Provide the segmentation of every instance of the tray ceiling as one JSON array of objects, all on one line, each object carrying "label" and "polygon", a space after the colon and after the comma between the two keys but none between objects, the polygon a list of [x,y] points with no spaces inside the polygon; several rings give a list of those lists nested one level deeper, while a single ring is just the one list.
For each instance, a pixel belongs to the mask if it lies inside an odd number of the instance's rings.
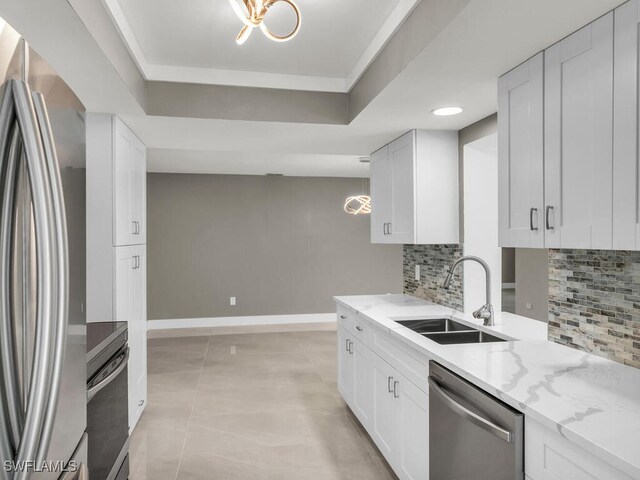
[{"label": "tray ceiling", "polygon": [[[269,40],[256,31],[242,47],[235,44],[235,38],[242,25],[227,0],[105,0],[113,19],[146,78],[151,80],[342,92],[348,91],[409,13],[420,0],[297,0],[302,16],[302,26],[298,35],[291,42],[277,43]],[[294,18],[286,5],[275,4],[265,19],[271,30],[284,32],[289,30]]]}]

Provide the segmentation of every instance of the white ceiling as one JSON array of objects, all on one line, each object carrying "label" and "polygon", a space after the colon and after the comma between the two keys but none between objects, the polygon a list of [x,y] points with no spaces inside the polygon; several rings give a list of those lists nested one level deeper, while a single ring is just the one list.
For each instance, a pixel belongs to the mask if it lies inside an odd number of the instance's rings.
[{"label": "white ceiling", "polygon": [[[147,79],[155,80],[342,92],[346,92],[358,78],[411,10],[421,0],[296,0],[302,15],[302,26],[294,40],[278,44],[268,39],[256,29],[244,45],[237,46],[235,39],[242,26],[227,0],[189,0],[185,2],[173,0],[104,0],[111,14],[136,61]],[[272,31],[284,33],[290,30],[295,18],[288,4],[281,2],[273,5],[264,20]]]}]

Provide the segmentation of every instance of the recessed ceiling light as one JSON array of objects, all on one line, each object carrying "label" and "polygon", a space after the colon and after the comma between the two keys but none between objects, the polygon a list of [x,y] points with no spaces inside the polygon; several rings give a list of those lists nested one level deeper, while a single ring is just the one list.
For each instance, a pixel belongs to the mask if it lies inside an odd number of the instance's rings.
[{"label": "recessed ceiling light", "polygon": [[448,116],[460,114],[463,110],[461,107],[453,106],[449,106],[451,107],[444,107],[438,108],[433,110],[432,113],[437,116]]}]

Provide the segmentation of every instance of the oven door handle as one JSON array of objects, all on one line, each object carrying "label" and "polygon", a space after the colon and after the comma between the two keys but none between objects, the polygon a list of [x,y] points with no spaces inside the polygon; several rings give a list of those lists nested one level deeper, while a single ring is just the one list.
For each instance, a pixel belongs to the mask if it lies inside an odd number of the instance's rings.
[{"label": "oven door handle", "polygon": [[512,441],[512,433],[506,430],[486,419],[478,415],[457,402],[447,394],[441,386],[430,376],[428,380],[430,386],[433,390],[447,405],[455,413],[495,436],[509,443]]},{"label": "oven door handle", "polygon": [[87,390],[87,401],[89,401],[103,389],[111,383],[126,367],[129,360],[130,350],[127,346],[125,350],[120,356],[118,365],[112,373],[97,384]]}]

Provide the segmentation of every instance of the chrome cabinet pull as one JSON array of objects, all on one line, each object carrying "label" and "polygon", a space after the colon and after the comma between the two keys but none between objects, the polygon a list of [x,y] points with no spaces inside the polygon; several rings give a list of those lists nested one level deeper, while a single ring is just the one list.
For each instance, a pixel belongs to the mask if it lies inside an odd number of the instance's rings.
[{"label": "chrome cabinet pull", "polygon": [[350,340],[346,339],[345,344],[345,349],[348,353],[349,349],[349,341]]},{"label": "chrome cabinet pull", "polygon": [[450,409],[460,416],[468,420],[472,423],[499,438],[509,443],[512,441],[512,433],[502,428],[488,420],[478,415],[457,402],[447,394],[437,381],[436,381],[430,376],[428,380],[430,386],[433,390],[445,403]]},{"label": "chrome cabinet pull", "polygon": [[392,387],[391,386],[391,382],[393,381],[393,377],[389,376],[388,379],[388,393],[392,393],[393,391]]},{"label": "chrome cabinet pull", "polygon": [[394,398],[399,398],[399,394],[397,392],[397,387],[399,383],[398,381],[394,381],[393,390],[393,394]]},{"label": "chrome cabinet pull", "polygon": [[141,400],[138,402],[138,406],[143,406],[145,402],[145,400]]},{"label": "chrome cabinet pull", "polygon": [[532,231],[536,231],[538,230],[538,226],[534,226],[534,213],[537,214],[538,209],[534,207],[533,207],[531,208],[530,209],[530,230]]},{"label": "chrome cabinet pull", "polygon": [[343,320],[345,320],[348,318],[344,315],[340,315],[339,318]]},{"label": "chrome cabinet pull", "polygon": [[388,223],[384,223],[383,226],[383,234],[386,235],[388,234]]},{"label": "chrome cabinet pull", "polygon": [[392,233],[392,224],[390,221],[388,224],[388,234],[391,235]]},{"label": "chrome cabinet pull", "polygon": [[546,229],[549,230],[553,230],[554,226],[550,224],[550,214],[554,209],[554,207],[550,205],[546,206],[545,219]]},{"label": "chrome cabinet pull", "polygon": [[348,351],[352,356],[353,352],[352,346],[353,348],[353,342],[351,341],[349,341],[349,347]]},{"label": "chrome cabinet pull", "polygon": [[361,332],[365,331],[364,330],[360,325],[356,325],[356,329]]}]

